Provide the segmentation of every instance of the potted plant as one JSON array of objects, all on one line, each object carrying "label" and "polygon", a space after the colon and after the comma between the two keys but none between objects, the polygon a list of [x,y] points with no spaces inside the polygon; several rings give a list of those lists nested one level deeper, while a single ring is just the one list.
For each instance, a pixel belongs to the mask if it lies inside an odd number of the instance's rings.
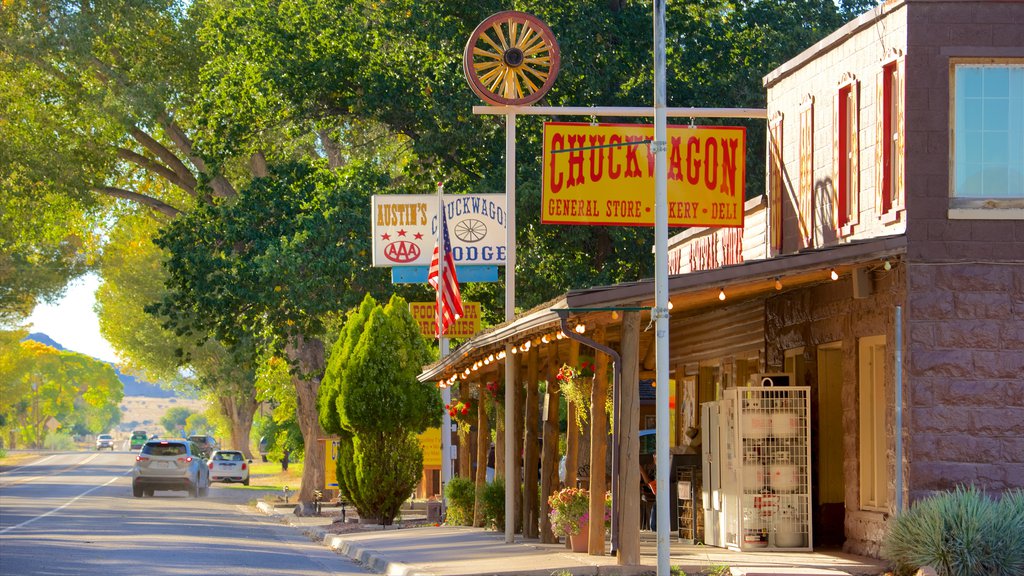
[{"label": "potted plant", "polygon": [[[580,488],[565,488],[554,493],[549,497],[548,502],[551,509],[550,518],[553,530],[559,534],[564,534],[571,541],[573,552],[586,552],[588,547],[588,534],[590,517],[589,512],[590,495],[588,490]],[[610,493],[607,493],[605,499],[605,511],[603,521],[606,529],[610,520]]]}]

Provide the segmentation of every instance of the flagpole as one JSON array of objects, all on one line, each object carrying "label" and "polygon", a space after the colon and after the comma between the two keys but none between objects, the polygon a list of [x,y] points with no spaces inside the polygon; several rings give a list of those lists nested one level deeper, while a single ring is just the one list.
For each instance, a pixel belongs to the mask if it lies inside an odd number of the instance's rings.
[{"label": "flagpole", "polygon": [[[441,492],[442,514],[446,513],[447,503],[445,493],[445,489],[451,479],[452,473],[451,450],[451,418],[448,410],[443,410],[442,421],[441,439],[442,443],[441,474]],[[438,182],[437,191],[438,202],[437,221],[437,235],[436,242],[439,247],[438,270],[438,278],[443,280],[445,264],[443,238],[444,232],[442,228],[444,204],[443,199],[443,184]],[[436,325],[438,329],[440,359],[445,358],[449,353],[449,342],[442,329],[443,299],[444,284],[439,282],[436,292]],[[446,385],[441,388],[443,405],[448,406],[451,402],[451,389]]]}]

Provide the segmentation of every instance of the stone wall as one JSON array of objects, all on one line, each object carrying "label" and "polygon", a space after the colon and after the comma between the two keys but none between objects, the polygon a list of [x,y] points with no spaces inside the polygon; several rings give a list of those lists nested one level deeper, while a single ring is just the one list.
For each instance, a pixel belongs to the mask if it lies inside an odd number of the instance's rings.
[{"label": "stone wall", "polygon": [[[889,514],[860,510],[859,500],[858,421],[858,340],[863,337],[885,335],[888,343],[895,340],[895,306],[904,303],[904,268],[899,265],[886,272],[881,266],[871,272],[873,294],[867,298],[854,300],[850,277],[769,298],[765,307],[765,327],[767,367],[769,371],[783,369],[786,350],[803,347],[806,370],[805,379],[799,384],[812,386],[812,413],[817,413],[817,346],[840,342],[843,354],[842,376],[843,382],[842,396],[843,414],[841,423],[812,421],[812,444],[820,426],[841,426],[843,435],[844,465],[844,490],[846,507],[844,551],[877,557]],[[890,454],[894,454],[895,405],[887,409],[886,423]],[[886,395],[895,398],[894,361],[890,355],[886,368]],[[895,476],[895,457],[889,458],[890,478]],[[890,490],[889,502],[895,501],[895,487]]]}]

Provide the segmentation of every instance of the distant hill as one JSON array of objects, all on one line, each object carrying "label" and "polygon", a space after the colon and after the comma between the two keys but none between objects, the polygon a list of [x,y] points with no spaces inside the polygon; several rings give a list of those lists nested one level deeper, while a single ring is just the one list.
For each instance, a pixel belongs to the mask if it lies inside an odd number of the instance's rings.
[{"label": "distant hill", "polygon": [[[173,390],[165,389],[156,384],[138,380],[136,377],[130,375],[122,374],[117,366],[112,363],[107,363],[112,366],[123,385],[125,396],[140,396],[158,398],[169,398],[176,397],[179,395]],[[44,333],[31,333],[25,340],[32,340],[59,350],[66,350],[65,348]]]}]

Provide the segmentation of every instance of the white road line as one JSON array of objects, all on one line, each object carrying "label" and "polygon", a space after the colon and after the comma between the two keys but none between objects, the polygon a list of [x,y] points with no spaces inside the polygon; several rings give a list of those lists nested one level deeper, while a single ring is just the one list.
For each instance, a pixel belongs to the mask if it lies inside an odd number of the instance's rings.
[{"label": "white road line", "polygon": [[27,525],[57,512],[72,504],[78,500],[94,491],[104,487],[118,480],[120,477],[114,477],[105,483],[94,487],[82,493],[59,507],[38,516],[25,521],[19,524],[2,529],[0,529],[0,535]]},{"label": "white road line", "polygon": [[[22,477],[4,478],[7,482],[0,482],[0,487],[7,487],[30,482],[44,478],[49,478],[50,474],[46,476],[28,477]],[[100,455],[98,454],[94,454],[80,462],[71,464],[58,472],[58,473],[66,471],[73,468],[87,464]],[[20,468],[28,467],[27,465]],[[43,462],[41,461],[36,464]]]},{"label": "white road line", "polygon": [[52,454],[30,464],[27,464],[14,469],[3,472],[2,475],[8,475],[19,470],[41,464],[48,460],[59,455],[56,454]]}]

